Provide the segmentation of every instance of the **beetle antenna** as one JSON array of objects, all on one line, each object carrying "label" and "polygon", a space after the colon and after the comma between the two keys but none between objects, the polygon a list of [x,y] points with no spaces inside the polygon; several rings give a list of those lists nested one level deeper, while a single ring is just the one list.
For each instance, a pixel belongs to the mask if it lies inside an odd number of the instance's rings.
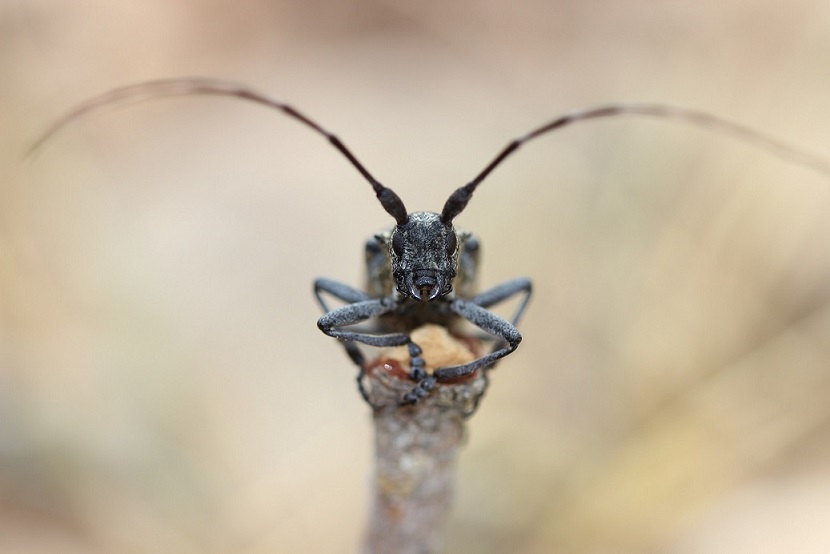
[{"label": "beetle antenna", "polygon": [[674,119],[702,127],[711,128],[766,149],[779,157],[804,166],[830,177],[830,162],[822,157],[808,153],[796,147],[740,124],[706,112],[668,105],[654,104],[634,104],[622,103],[589,108],[563,115],[536,129],[511,141],[472,181],[454,191],[445,204],[441,216],[442,221],[449,223],[465,208],[477,186],[505,159],[527,142],[544,134],[580,121],[623,115],[636,115]]},{"label": "beetle antenna", "polygon": [[406,209],[401,199],[395,192],[381,184],[361,163],[337,136],[291,106],[233,82],[198,77],[196,78],[166,79],[145,82],[114,89],[84,102],[55,122],[30,148],[27,155],[31,155],[48,140],[69,123],[101,107],[130,100],[137,100],[141,101],[159,97],[193,95],[225,96],[253,102],[271,108],[279,110],[322,135],[350,162],[371,185],[384,209],[400,224],[406,223],[408,217]]}]

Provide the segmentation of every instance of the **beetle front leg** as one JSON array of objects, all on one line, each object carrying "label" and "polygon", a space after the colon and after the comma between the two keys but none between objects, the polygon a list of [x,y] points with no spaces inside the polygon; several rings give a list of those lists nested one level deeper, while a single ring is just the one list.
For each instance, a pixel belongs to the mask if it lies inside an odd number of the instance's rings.
[{"label": "beetle front leg", "polygon": [[[527,278],[521,278],[516,278],[498,285],[479,294],[472,298],[468,299],[468,301],[481,307],[486,308],[502,302],[521,293],[522,297],[510,321],[513,326],[517,326],[530,300],[532,293],[532,282]],[[508,344],[502,337],[493,347],[494,352]]]},{"label": "beetle front leg", "polygon": [[498,360],[514,351],[522,340],[522,336],[514,325],[496,314],[479,305],[467,300],[456,299],[449,305],[453,311],[483,330],[498,337],[505,342],[504,346],[476,360],[465,364],[440,368],[433,373],[438,382],[451,380],[469,375],[482,368],[490,366]]},{"label": "beetle front leg", "polygon": [[[491,334],[498,336],[499,340],[490,354],[480,359],[463,365],[440,368],[435,371],[431,379],[424,379],[409,393],[404,396],[403,404],[414,403],[428,395],[437,382],[446,381],[472,374],[480,368],[491,366],[497,360],[515,350],[522,338],[515,326],[522,316],[529,302],[532,292],[532,282],[526,278],[517,278],[496,286],[468,300],[457,300],[451,305],[451,309],[472,323]],[[519,305],[509,322],[486,309],[518,294],[522,295]]]},{"label": "beetle front leg", "polygon": [[[435,379],[427,375],[424,367],[425,363],[421,355],[423,350],[405,333],[395,333],[380,335],[350,331],[341,328],[361,322],[371,318],[380,316],[397,308],[397,303],[393,297],[379,299],[362,300],[332,310],[323,315],[318,322],[318,327],[326,334],[344,341],[350,356],[360,367],[363,372],[362,357],[353,343],[357,342],[376,347],[391,347],[407,345],[410,359],[410,379],[419,383],[413,390],[416,398],[425,397],[435,384]],[[362,373],[358,377],[362,396],[367,397],[361,383]]]},{"label": "beetle front leg", "polygon": [[323,315],[318,321],[318,326],[321,331],[326,334],[344,341],[355,342],[377,347],[389,347],[405,345],[411,341],[406,333],[395,333],[379,335],[344,330],[340,328],[362,322],[371,318],[380,316],[395,309],[397,305],[393,297],[386,298],[365,300],[352,303],[332,310]]},{"label": "beetle front leg", "polygon": [[436,381],[434,377],[426,374],[425,365],[425,360],[421,357],[422,351],[421,347],[410,339],[407,345],[408,349],[410,370],[409,375],[409,379],[418,383],[409,393],[406,393],[399,405],[405,405],[415,403],[419,399],[427,396],[434,386]]}]

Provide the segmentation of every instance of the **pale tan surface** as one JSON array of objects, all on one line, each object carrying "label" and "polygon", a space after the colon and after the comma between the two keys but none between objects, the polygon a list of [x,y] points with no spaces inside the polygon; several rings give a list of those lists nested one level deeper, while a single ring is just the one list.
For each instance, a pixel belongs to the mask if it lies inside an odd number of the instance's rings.
[{"label": "pale tan surface", "polygon": [[[421,356],[425,362],[425,369],[430,372],[440,367],[458,365],[468,363],[475,359],[468,346],[461,342],[453,339],[444,327],[433,325],[428,325],[419,328],[412,332],[411,339],[424,350]],[[402,346],[389,349],[381,356],[398,362],[404,370],[409,371],[410,354],[407,346]]]},{"label": "pale tan surface", "polygon": [[[276,113],[224,100],[169,100],[96,114],[62,133],[31,164],[20,161],[27,144],[69,105],[114,86],[150,78],[199,74],[241,80],[296,104],[339,133],[379,178],[399,192],[410,209],[438,209],[451,190],[473,176],[508,139],[570,108],[613,100],[659,100],[707,109],[830,154],[830,5],[822,1],[576,2],[171,2],[167,1],[69,2],[29,0],[0,3],[0,552],[61,552],[353,552],[366,512],[370,444],[368,413],[354,389],[353,369],[335,342],[319,334],[309,283],[319,274],[359,284],[362,240],[389,223],[365,182],[318,137]],[[482,237],[485,286],[519,274],[534,277],[537,293],[522,326],[526,341],[497,371],[462,457],[458,503],[448,540],[453,552],[828,552],[830,544],[830,182],[759,151],[678,124],[628,119],[588,124],[533,143],[493,174],[456,222]]]}]

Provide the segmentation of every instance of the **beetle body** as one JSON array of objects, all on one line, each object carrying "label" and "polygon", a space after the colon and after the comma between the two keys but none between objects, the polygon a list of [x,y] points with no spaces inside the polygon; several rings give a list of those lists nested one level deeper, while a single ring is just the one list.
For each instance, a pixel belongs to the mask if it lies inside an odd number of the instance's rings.
[{"label": "beetle body", "polygon": [[[495,361],[515,350],[522,338],[516,327],[530,296],[531,286],[529,279],[516,279],[477,296],[474,289],[479,257],[478,240],[467,232],[459,231],[441,215],[431,212],[412,212],[389,231],[374,236],[367,241],[365,257],[367,272],[366,291],[360,291],[338,282],[325,279],[315,280],[315,294],[325,314],[317,324],[323,332],[343,340],[346,351],[359,368],[358,380],[364,398],[369,401],[361,382],[366,362],[355,342],[383,347],[407,345],[410,353],[410,378],[414,383],[413,389],[400,400],[402,404],[413,403],[427,395],[438,382],[457,379],[493,365]],[[468,364],[437,369],[431,376],[426,373],[420,347],[412,341],[410,333],[419,326],[432,323],[452,330],[465,319],[498,338],[495,350]],[[487,310],[489,306],[518,294],[524,295],[520,306],[510,322]],[[377,319],[371,334],[352,331],[344,328],[369,319]],[[345,306],[331,310],[323,297],[324,292],[346,302]]]}]

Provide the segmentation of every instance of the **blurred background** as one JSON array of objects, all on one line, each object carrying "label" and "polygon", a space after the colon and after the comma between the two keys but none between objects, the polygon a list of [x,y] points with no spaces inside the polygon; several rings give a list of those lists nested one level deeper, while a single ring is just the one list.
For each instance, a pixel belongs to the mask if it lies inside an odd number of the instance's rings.
[{"label": "blurred background", "polygon": [[[400,194],[410,210],[439,210],[449,193],[477,173],[508,140],[570,109],[619,100],[659,101],[709,110],[830,157],[830,4],[818,0],[576,1],[412,3],[395,0],[322,1],[3,0],[0,9],[0,553],[244,553],[357,551],[367,510],[372,441],[369,412],[354,389],[354,369],[336,342],[318,332],[310,282],[319,275],[362,284],[362,241],[391,222],[360,175],[320,137],[276,112],[228,99],[178,98],[105,109],[69,126],[27,161],[25,150],[49,124],[78,102],[116,86],[163,77],[202,75],[240,81],[290,102],[339,134],[378,178]],[[727,553],[829,552],[830,543],[830,179],[733,139],[676,122],[628,117],[586,123],[533,142],[493,173],[456,223],[479,234],[483,247],[482,287],[524,274],[535,279],[535,297],[521,327],[526,341],[497,368],[460,460],[456,508],[448,527],[447,552]]]}]

